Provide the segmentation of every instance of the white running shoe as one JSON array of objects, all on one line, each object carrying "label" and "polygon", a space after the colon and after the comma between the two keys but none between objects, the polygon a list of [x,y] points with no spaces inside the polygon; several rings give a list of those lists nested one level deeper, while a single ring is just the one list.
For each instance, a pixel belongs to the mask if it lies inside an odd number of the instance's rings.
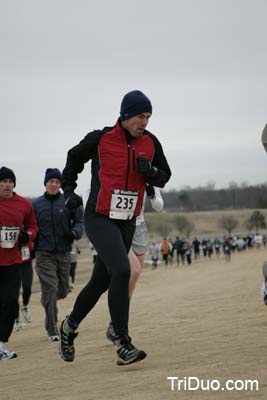
[{"label": "white running shoe", "polygon": [[5,344],[2,342],[0,342],[0,361],[4,361],[12,359],[17,357],[17,354],[13,351],[9,351]]},{"label": "white running shoe", "polygon": [[31,323],[32,319],[32,316],[28,306],[22,306],[21,308],[21,312],[23,316],[26,323]]},{"label": "white running shoe", "polygon": [[18,332],[19,331],[22,329],[22,322],[20,320],[16,319],[14,323],[14,331]]},{"label": "white running shoe", "polygon": [[60,340],[59,335],[48,335],[48,341],[51,342],[56,342]]}]

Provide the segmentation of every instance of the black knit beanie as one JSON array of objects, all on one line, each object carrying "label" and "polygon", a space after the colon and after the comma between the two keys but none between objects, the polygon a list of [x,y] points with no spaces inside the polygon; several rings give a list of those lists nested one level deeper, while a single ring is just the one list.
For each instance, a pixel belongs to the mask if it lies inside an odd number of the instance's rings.
[{"label": "black knit beanie", "polygon": [[138,90],[135,90],[128,93],[123,97],[121,105],[120,113],[120,117],[122,121],[130,118],[137,115],[141,114],[145,112],[152,114],[152,106],[150,100],[142,92]]},{"label": "black knit beanie", "polygon": [[51,179],[58,179],[61,183],[62,179],[62,176],[60,170],[56,168],[48,168],[46,171],[44,181],[44,185]]},{"label": "black knit beanie", "polygon": [[14,188],[16,185],[16,177],[13,171],[10,169],[6,167],[2,167],[1,169],[0,167],[0,181],[4,180],[5,179],[9,179],[13,181],[14,183]]}]

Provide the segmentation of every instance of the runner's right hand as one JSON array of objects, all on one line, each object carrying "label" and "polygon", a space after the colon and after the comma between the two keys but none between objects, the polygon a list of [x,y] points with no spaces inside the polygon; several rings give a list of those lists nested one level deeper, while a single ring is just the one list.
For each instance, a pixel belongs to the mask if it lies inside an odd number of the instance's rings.
[{"label": "runner's right hand", "polygon": [[147,185],[146,188],[146,192],[148,196],[148,197],[153,198],[155,197],[155,190],[153,186],[151,185]]}]

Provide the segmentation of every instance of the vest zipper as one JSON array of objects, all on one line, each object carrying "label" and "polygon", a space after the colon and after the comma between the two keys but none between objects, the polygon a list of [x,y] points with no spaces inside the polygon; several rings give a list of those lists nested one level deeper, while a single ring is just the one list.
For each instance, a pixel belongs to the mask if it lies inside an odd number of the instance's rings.
[{"label": "vest zipper", "polygon": [[135,167],[135,148],[132,149],[133,157],[133,170],[135,171],[136,170]]},{"label": "vest zipper", "polygon": [[130,144],[127,144],[128,148],[128,155],[127,168],[126,179],[125,190],[128,190],[128,180],[129,176],[130,164]]}]

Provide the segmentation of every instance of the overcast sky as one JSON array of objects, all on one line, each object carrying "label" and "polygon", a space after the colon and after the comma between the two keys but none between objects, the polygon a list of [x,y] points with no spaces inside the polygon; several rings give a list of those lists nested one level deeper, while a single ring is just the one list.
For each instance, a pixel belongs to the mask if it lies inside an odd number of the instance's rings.
[{"label": "overcast sky", "polygon": [[[267,181],[267,156],[261,144],[261,133],[267,121],[267,43],[266,26],[267,0],[125,0],[70,0],[0,0],[0,111],[1,148],[0,166],[12,167],[17,177],[17,192],[23,195],[35,196],[42,193],[44,173],[47,167],[64,168],[67,151],[92,130],[114,125],[119,114],[120,104],[123,95],[133,89],[142,90],[152,101],[153,113],[148,127],[161,141],[173,174],[165,189],[179,189],[187,185],[194,187],[216,181],[216,188],[228,186],[229,182],[257,184]],[[78,192],[82,192],[90,176],[89,163],[79,177]]]}]

